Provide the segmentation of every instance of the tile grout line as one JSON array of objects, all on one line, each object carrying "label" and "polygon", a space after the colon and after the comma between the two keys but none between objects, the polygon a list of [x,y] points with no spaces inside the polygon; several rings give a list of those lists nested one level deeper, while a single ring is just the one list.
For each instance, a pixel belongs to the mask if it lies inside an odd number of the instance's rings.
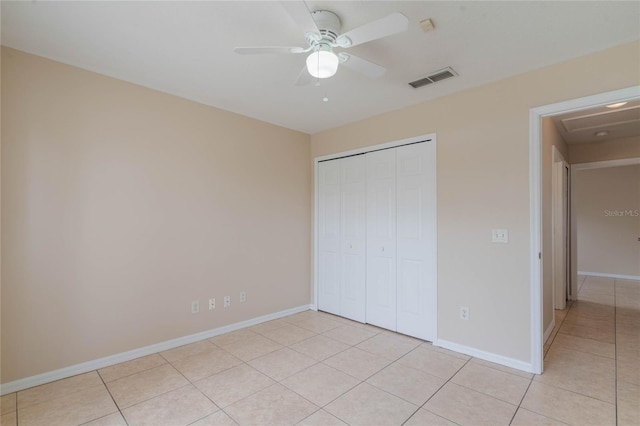
[{"label": "tile grout line", "polygon": [[524,409],[524,407],[522,407],[522,403],[524,400],[534,380],[535,376],[535,373],[530,379],[529,383],[526,390],[525,391],[522,396],[510,421],[509,420],[509,425],[513,424],[514,419],[521,407]]},{"label": "tile grout line", "polygon": [[465,363],[450,376],[436,391],[431,396],[419,407],[422,408],[440,391],[445,385],[449,383],[454,376],[468,364],[470,363],[473,358],[474,357],[470,357],[469,359],[465,361]]},{"label": "tile grout line", "polygon": [[[191,380],[169,361],[167,361],[169,365],[179,373],[187,382],[189,386],[190,385],[196,389],[201,393],[208,399],[216,406],[217,406],[217,404],[209,399],[208,396],[203,393]],[[161,395],[180,389],[187,386],[188,385],[183,385],[176,388],[170,391],[166,392],[162,394]],[[225,371],[234,367],[232,367],[225,369],[221,371]],[[188,357],[184,357],[180,359],[183,359]],[[156,397],[154,397],[149,399],[149,400],[154,398]],[[202,378],[203,379],[207,377]],[[206,376],[209,377],[211,376]]]},{"label": "tile grout line", "polygon": [[[254,332],[259,335],[278,344],[284,346],[280,349],[276,349],[276,350],[257,357],[247,361],[241,359],[242,363],[243,364],[268,378],[274,382],[268,386],[251,393],[245,396],[229,405],[230,406],[237,403],[277,384],[281,385],[283,387],[299,396],[318,408],[318,409],[304,418],[299,421],[302,421],[312,415],[323,408],[314,403],[283,384],[281,382],[286,379],[305,370],[321,363],[321,362],[307,355],[297,351],[291,348],[292,345],[305,341],[320,335],[320,334],[312,330],[305,329],[304,327],[300,327],[294,324],[285,321],[287,325],[291,325],[314,333],[314,336],[309,337],[298,342],[295,342],[290,345],[284,345],[264,335],[259,332],[255,331]],[[249,362],[285,348],[312,359],[316,362],[300,371],[286,377],[279,381],[272,377],[261,371],[249,364]],[[219,406],[213,401],[212,402],[221,409],[219,410],[223,412],[236,423],[237,423],[235,419],[230,414],[226,412],[224,408]],[[211,377],[224,371],[228,371],[235,366],[212,375],[206,377]],[[230,354],[234,356],[231,352],[226,351],[223,347],[216,345],[221,349]],[[197,387],[198,387],[194,384],[193,385]],[[206,378],[201,379],[202,380]]]},{"label": "tile grout line", "polygon": [[[343,373],[360,381],[359,383],[346,390],[335,398],[331,400],[319,409],[322,409],[343,396],[350,391],[364,383],[390,395],[400,399],[415,406],[416,405],[396,395],[379,388],[376,386],[366,382],[369,379],[396,362],[419,347],[422,344],[418,344],[417,346],[399,358],[390,362],[363,380],[343,371],[337,369],[322,362],[321,363],[329,368],[333,368]],[[379,332],[374,335],[348,348],[331,356],[335,356],[352,348],[356,348],[373,355],[381,356],[357,347],[356,346],[369,340],[381,334],[381,332]],[[420,408],[419,406],[402,424],[409,420]],[[330,414],[346,423],[346,421],[328,412]]]},{"label": "tile grout line", "polygon": [[130,425],[129,424],[117,402],[115,400],[111,392],[103,378],[100,374],[98,370],[93,370],[95,371],[102,382],[105,388],[113,402],[126,425]]},{"label": "tile grout line", "polygon": [[16,392],[16,402],[15,406],[16,420],[16,426],[20,425],[19,424],[19,420],[18,405],[18,392]]},{"label": "tile grout line", "polygon": [[[312,359],[317,362],[301,370],[278,381],[270,377],[273,380],[278,384],[302,398],[318,408],[318,409],[314,411],[296,423],[298,424],[310,417],[316,413],[324,409],[328,405],[336,399],[342,396],[360,384],[359,383],[341,393],[338,397],[322,406],[318,405],[284,384],[281,382],[288,378],[300,373],[320,364],[321,364],[330,368],[334,368],[324,364],[323,360],[317,360],[305,354],[295,350],[291,346],[305,341],[318,336],[322,335],[327,338],[331,338],[322,334],[323,333],[318,333],[312,330],[308,330],[316,334],[314,336],[310,337],[286,346],[285,347],[297,353]],[[347,344],[349,347],[330,356],[324,359],[327,359],[338,354],[346,351],[354,346]],[[342,421],[343,420],[329,412],[327,413],[336,418]],[[255,367],[248,365],[252,368],[256,368]],[[265,373],[259,372],[263,375]],[[344,343],[343,341],[339,343]]]},{"label": "tile grout line", "polygon": [[[557,332],[554,334],[547,350],[543,355],[543,359],[544,359],[551,348],[556,339],[558,334],[560,334],[560,330],[570,312],[572,307],[573,307],[574,301],[569,301],[572,303],[570,303],[564,316],[560,322]],[[554,310],[554,314],[555,316],[555,312]]]},{"label": "tile grout line", "polygon": [[[315,406],[318,406],[316,404],[281,383],[284,380],[300,372],[297,372],[279,381],[250,365],[249,362],[282,349],[289,349],[297,353],[305,356],[316,361],[316,362],[300,371],[305,371],[305,370],[321,363],[321,362],[290,347],[293,345],[310,339],[321,334],[316,332],[286,321],[286,325],[290,325],[314,333],[314,335],[289,345],[285,345],[270,338],[257,331],[253,331],[257,334],[282,346],[283,347],[246,361],[239,358],[243,364],[252,369],[255,369],[259,373],[272,380],[274,383],[245,396],[229,405],[232,405],[256,394],[264,390],[277,384],[279,384],[302,398],[308,401]],[[219,406],[204,393],[202,394],[209,399],[215,405],[235,422],[235,419],[230,414],[226,412],[224,408]],[[234,354],[224,349],[224,347],[217,345],[213,342],[209,342],[233,356],[236,356]],[[201,379],[202,380],[215,375],[239,366],[239,365],[221,371]],[[308,417],[323,408],[319,407],[315,411],[307,416]],[[202,393],[198,387],[188,379],[187,380]],[[283,327],[279,327],[275,329],[282,328]]]},{"label": "tile grout line", "polygon": [[618,423],[618,355],[617,332],[617,300],[616,283],[617,279],[614,278],[613,281],[614,303],[614,316],[613,320],[614,324],[614,394],[615,410],[615,414],[616,426]]},{"label": "tile grout line", "polygon": [[[320,362],[324,365],[330,368],[332,368],[340,372],[360,381],[360,382],[348,390],[344,392],[337,397],[328,402],[325,406],[329,405],[331,403],[348,392],[352,389],[358,386],[363,383],[366,383],[366,381],[391,365],[399,361],[399,360],[419,347],[419,345],[414,348],[394,361],[393,360],[388,364],[378,370],[374,373],[369,376],[365,379],[361,379],[341,370],[338,369],[330,365],[324,363],[325,360],[344,352],[351,348],[355,348],[376,356],[380,356],[381,355],[374,354],[363,349],[358,348],[354,345],[351,347],[337,353]],[[398,396],[377,387],[377,386],[367,383],[367,384],[376,388],[384,392],[388,393],[414,405],[416,405]],[[365,342],[369,338],[357,344]],[[388,358],[385,359],[389,360]]]},{"label": "tile grout line", "polygon": [[[316,365],[321,364],[329,368],[335,369],[335,370],[355,379],[360,382],[351,387],[346,390],[322,406],[319,406],[313,402],[301,395],[299,393],[283,384],[281,385],[283,386],[314,405],[318,406],[319,409],[315,411],[308,416],[301,420],[299,423],[321,410],[325,411],[332,416],[346,423],[346,421],[328,411],[324,410],[324,407],[328,406],[333,402],[363,383],[365,383],[365,381],[350,374],[331,366],[323,363],[328,359],[337,355],[343,353],[352,348],[356,348],[356,345],[352,345],[333,339],[328,336],[324,336],[324,334],[319,333],[316,335],[322,335],[325,337],[347,345],[348,347],[328,357],[323,360],[319,361],[315,364],[304,369],[299,372],[287,377],[287,378],[306,370]],[[374,337],[380,333],[376,333],[375,335],[365,339],[361,342],[357,343],[357,345]],[[387,365],[380,370],[378,372],[387,367]],[[306,354],[301,354],[306,356]],[[282,382],[277,382],[280,384]],[[363,349],[357,348],[361,350]]]},{"label": "tile grout line", "polygon": [[[159,352],[155,353],[160,356],[166,361],[166,365],[168,365],[184,378],[188,382],[186,384],[151,397],[142,401],[140,401],[126,408],[127,409],[141,404],[161,396],[169,393],[186,387],[190,385],[194,388],[221,410],[223,409],[220,407],[205,394],[188,378],[176,367],[174,366],[172,362],[168,360]],[[215,347],[221,350],[225,350],[207,339],[203,339],[203,340],[189,344],[188,345],[205,341],[209,342],[211,344]],[[135,374],[151,370],[151,369],[164,366],[162,365],[157,366],[126,376],[122,377],[129,377]],[[194,356],[199,354],[191,354],[178,359],[174,360],[174,362]],[[122,416],[128,426],[128,423],[118,404],[114,401],[119,409]],[[230,367],[220,371],[219,373],[229,370],[234,367]],[[207,376],[200,379],[199,380],[205,379],[212,376]],[[209,413],[206,417],[209,415],[214,414],[215,413]],[[105,387],[108,389],[105,382]],[[186,344],[182,346],[187,346]],[[195,420],[199,421],[200,419]],[[228,353],[230,352],[224,351]],[[111,394],[109,390],[110,396]]]},{"label": "tile grout line", "polygon": [[[431,413],[431,411],[427,410],[425,406],[445,385],[450,382],[453,377],[468,364],[469,364],[473,357],[469,357],[459,369],[458,369],[434,392],[432,394],[424,403],[420,405],[414,413],[407,419],[403,422],[401,426],[405,425],[412,417],[422,409],[423,409]],[[440,414],[432,413],[455,424],[459,424],[453,421],[452,420],[439,415]],[[414,351],[412,350],[398,359],[398,360],[410,353]],[[414,348],[415,351],[420,345],[418,347]],[[432,346],[434,344],[431,342]],[[429,374],[428,372],[424,374]]]},{"label": "tile grout line", "polygon": [[[150,356],[155,355],[159,355],[165,362],[164,364],[160,364],[152,367],[142,369],[134,372],[130,374],[127,374],[112,380],[108,383],[111,383],[134,375],[139,373],[146,372],[155,368],[161,367],[165,364],[170,364],[170,362],[164,358],[160,352],[156,352],[156,353],[145,356],[139,358],[135,358],[131,360],[109,366],[103,368],[109,368],[121,364],[134,361]],[[96,371],[106,385],[106,383],[100,374],[99,370],[92,370]]]},{"label": "tile grout line", "polygon": [[[246,361],[237,357],[230,352],[225,350],[222,346],[219,346],[212,342],[209,342],[220,349],[237,358],[241,361],[241,364],[236,365],[222,370],[218,372],[205,377],[200,378],[194,382],[183,375],[187,381],[217,407],[226,415],[230,418],[237,424],[236,420],[222,407],[217,404],[196,385],[195,382],[203,380],[225,372],[243,365],[248,367],[257,371],[274,382],[266,387],[257,390],[228,405],[230,406],[254,395],[268,388],[280,383],[280,382],[259,370],[249,364],[249,361],[271,354],[281,349],[276,350]],[[215,412],[208,414],[200,419],[195,420],[192,424],[209,416],[216,413]],[[256,332],[257,334],[270,340],[269,338]],[[288,346],[283,346],[283,348],[288,348]],[[178,369],[178,372],[182,373]]]}]

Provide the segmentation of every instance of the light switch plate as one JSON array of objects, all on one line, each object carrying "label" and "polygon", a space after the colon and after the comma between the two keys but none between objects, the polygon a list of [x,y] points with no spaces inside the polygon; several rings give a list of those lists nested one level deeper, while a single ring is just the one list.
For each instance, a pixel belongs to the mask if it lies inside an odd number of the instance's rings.
[{"label": "light switch plate", "polygon": [[492,242],[495,243],[508,243],[509,239],[508,233],[508,229],[492,229]]}]

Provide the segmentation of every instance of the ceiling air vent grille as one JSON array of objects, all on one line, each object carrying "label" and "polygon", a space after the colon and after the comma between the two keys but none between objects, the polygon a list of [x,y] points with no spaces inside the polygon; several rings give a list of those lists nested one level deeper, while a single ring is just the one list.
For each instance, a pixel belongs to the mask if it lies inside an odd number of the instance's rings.
[{"label": "ceiling air vent grille", "polygon": [[421,87],[441,81],[458,75],[451,67],[447,67],[447,68],[436,71],[425,77],[409,83],[413,88],[417,88]]}]

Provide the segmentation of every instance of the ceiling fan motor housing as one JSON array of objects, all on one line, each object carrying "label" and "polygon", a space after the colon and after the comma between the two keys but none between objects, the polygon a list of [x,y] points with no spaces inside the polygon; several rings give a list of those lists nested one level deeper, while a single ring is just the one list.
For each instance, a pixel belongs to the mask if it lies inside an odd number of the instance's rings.
[{"label": "ceiling fan motor housing", "polygon": [[322,38],[320,42],[327,42],[333,45],[340,34],[341,26],[340,18],[334,13],[326,10],[313,11],[311,14],[320,32]]}]

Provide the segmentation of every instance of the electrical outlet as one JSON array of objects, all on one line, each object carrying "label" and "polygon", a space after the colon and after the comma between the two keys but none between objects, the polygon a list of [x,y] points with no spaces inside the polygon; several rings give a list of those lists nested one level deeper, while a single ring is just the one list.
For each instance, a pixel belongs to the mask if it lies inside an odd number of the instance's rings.
[{"label": "electrical outlet", "polygon": [[195,300],[191,302],[191,310],[192,314],[195,314],[199,312],[199,301],[197,300]]},{"label": "electrical outlet", "polygon": [[460,306],[460,319],[465,320],[469,320],[469,307],[465,306]]},{"label": "electrical outlet", "polygon": [[246,302],[247,294],[246,296],[246,291],[241,291],[240,294],[240,296],[239,300],[242,304],[242,302]]},{"label": "electrical outlet", "polygon": [[209,301],[209,310],[214,310],[215,308],[215,298],[210,298]]},{"label": "electrical outlet", "polygon": [[225,296],[224,299],[224,308],[230,307],[231,301],[231,300],[230,296]]},{"label": "electrical outlet", "polygon": [[492,229],[492,242],[495,243],[507,243],[509,242],[509,238],[508,229]]}]

